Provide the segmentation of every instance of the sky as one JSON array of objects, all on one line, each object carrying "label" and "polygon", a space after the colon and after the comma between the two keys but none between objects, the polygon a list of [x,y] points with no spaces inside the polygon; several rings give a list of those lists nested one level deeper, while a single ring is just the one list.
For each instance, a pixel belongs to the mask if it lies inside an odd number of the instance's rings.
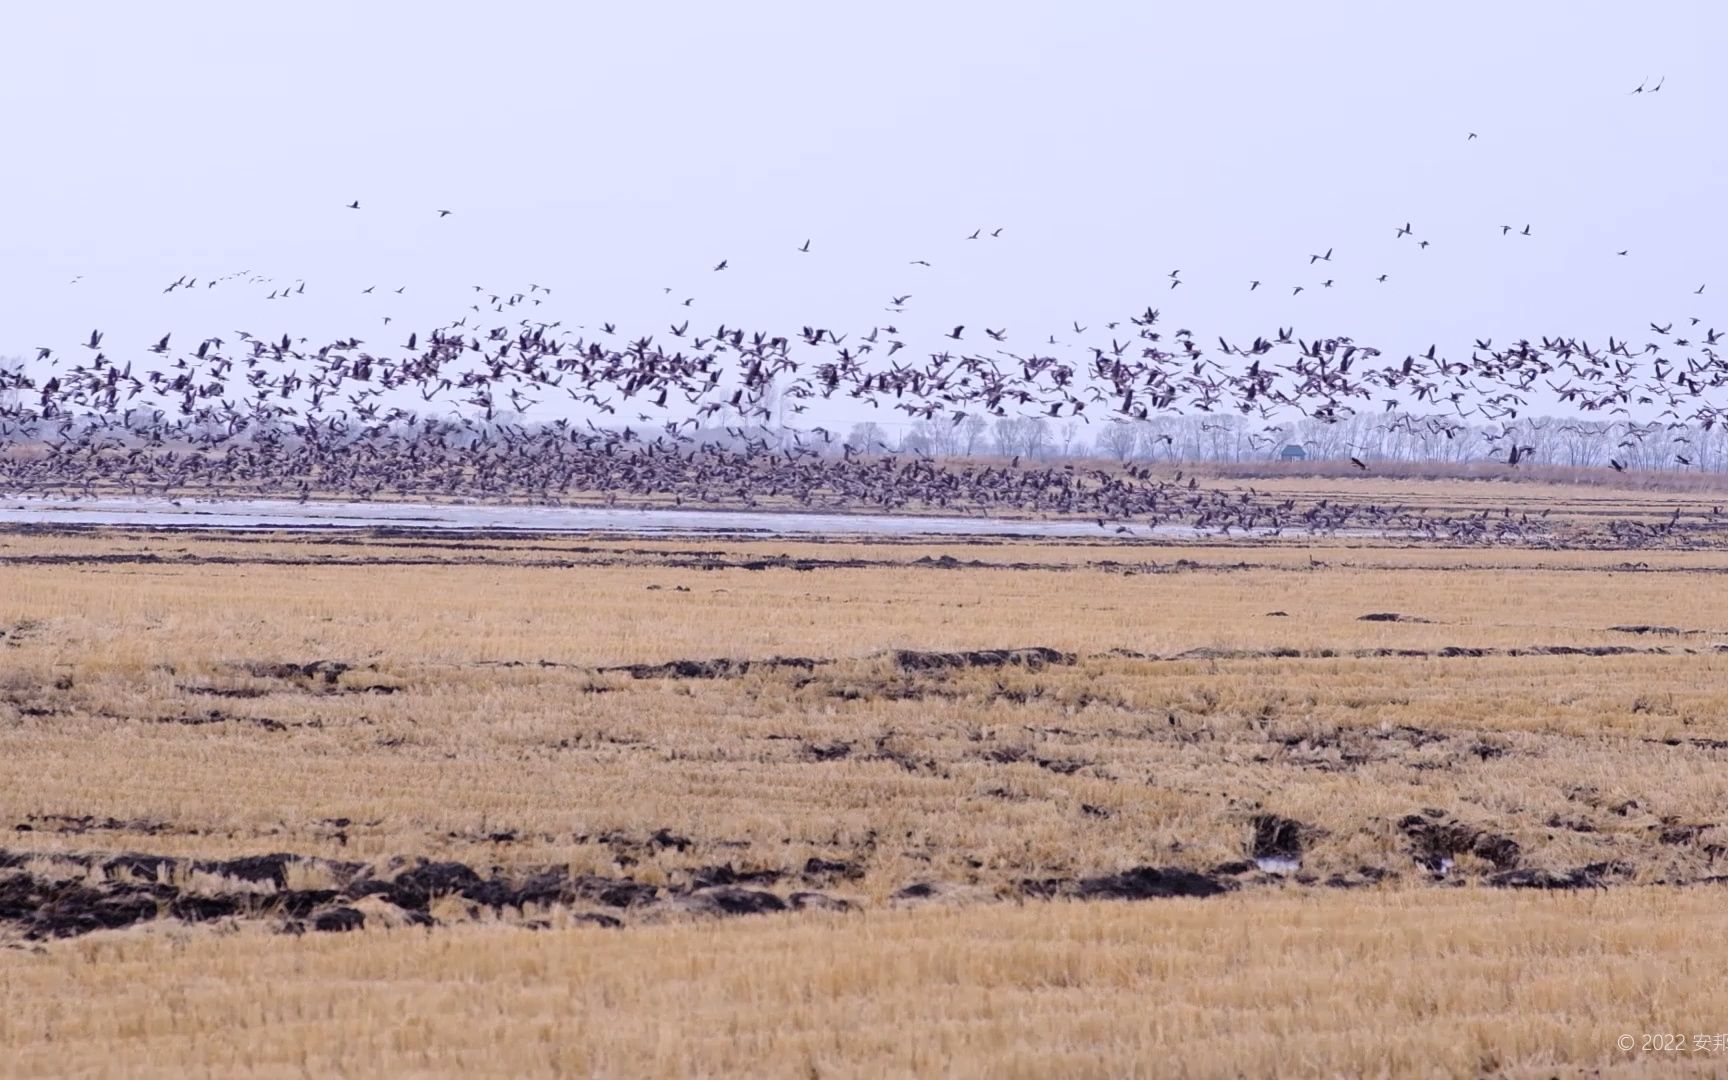
[{"label": "sky", "polygon": [[[105,2],[1,5],[0,355],[72,349],[98,326],[121,361],[170,331],[179,343],[244,328],[261,336],[358,337],[378,352],[468,312],[476,294],[551,288],[527,317],[667,341],[674,321],[791,333],[807,323],[859,334],[891,322],[916,356],[941,349],[955,323],[982,350],[984,327],[1007,330],[1007,348],[1050,353],[1101,341],[1101,323],[1157,306],[1167,326],[1243,342],[1287,325],[1303,336],[1347,335],[1397,355],[1434,344],[1462,359],[1475,338],[1647,336],[1647,323],[1691,318],[1725,326],[1728,147],[1717,124],[1728,78],[1718,59],[1728,8],[1715,2],[1211,3],[562,3]],[[199,280],[195,290],[161,291],[183,274]],[[303,282],[306,292],[271,301],[268,292]]]}]

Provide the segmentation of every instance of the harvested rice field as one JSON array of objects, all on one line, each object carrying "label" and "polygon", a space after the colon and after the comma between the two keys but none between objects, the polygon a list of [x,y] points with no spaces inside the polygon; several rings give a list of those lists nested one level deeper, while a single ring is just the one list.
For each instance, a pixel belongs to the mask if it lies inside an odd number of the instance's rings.
[{"label": "harvested rice field", "polygon": [[1079,1076],[1716,1074],[1728,1067],[1721,971],[1728,858],[1728,550],[1704,539],[1631,550],[1605,544],[1497,546],[1293,538],[1175,543],[1128,539],[658,537],[19,528],[0,534],[0,1067],[4,1075],[646,1074]]}]

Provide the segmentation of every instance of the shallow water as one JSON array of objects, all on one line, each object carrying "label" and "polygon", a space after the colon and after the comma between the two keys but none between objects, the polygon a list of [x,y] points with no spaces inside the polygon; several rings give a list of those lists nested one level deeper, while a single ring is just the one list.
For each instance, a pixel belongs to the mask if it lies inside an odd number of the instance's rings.
[{"label": "shallow water", "polygon": [[[209,500],[105,497],[81,500],[14,496],[0,498],[0,524],[66,525],[237,530],[359,528],[581,532],[803,535],[1091,536],[1118,537],[1116,522],[1101,529],[1094,519],[1028,519],[681,509],[630,509],[583,506],[553,507],[268,500]],[[1177,539],[1218,535],[1214,530],[1167,524],[1153,529],[1143,524],[1129,526],[1129,536]]]}]

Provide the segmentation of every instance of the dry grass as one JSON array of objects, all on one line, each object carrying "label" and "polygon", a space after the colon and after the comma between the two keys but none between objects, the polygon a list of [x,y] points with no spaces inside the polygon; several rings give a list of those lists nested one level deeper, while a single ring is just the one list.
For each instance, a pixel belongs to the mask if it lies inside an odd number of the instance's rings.
[{"label": "dry grass", "polygon": [[[1531,1067],[1673,1063],[1612,1050],[1619,1031],[1728,1028],[1705,972],[1720,967],[1714,879],[1727,846],[1728,652],[1716,589],[1728,552],[1442,549],[1369,542],[1204,545],[495,537],[482,539],[18,532],[0,535],[0,826],[27,873],[101,884],[110,873],[67,860],[125,851],[214,860],[279,851],[355,864],[384,882],[429,857],[516,880],[539,867],[653,887],[654,902],[503,906],[434,900],[437,930],[380,929],[401,919],[373,896],[362,933],[281,937],[270,920],[161,921],[59,942],[0,952],[0,1057],[18,1072],[235,1071],[965,1074],[1464,1073]],[[857,911],[691,922],[704,871],[759,872],[753,891],[816,891]],[[1142,904],[1030,901],[1139,865],[1198,872],[1230,895]],[[1073,662],[932,669],[893,652],[1026,647],[1071,653]],[[686,679],[600,669],[720,656],[759,662],[745,673]],[[1253,868],[1270,816],[1296,823],[1299,867]],[[231,879],[181,863],[156,878],[191,897],[232,893]],[[1589,879],[1608,891],[1541,895],[1493,886]],[[303,863],[288,888],[338,888],[323,863]],[[586,911],[622,917],[623,931],[569,926]],[[1378,611],[1423,621],[1362,622]],[[297,674],[281,664],[345,664]]]},{"label": "dry grass", "polygon": [[1598,1066],[1610,1074],[1720,1075],[1723,1053],[1617,1051],[1622,1033],[1720,1034],[1728,1008],[1717,945],[1728,923],[1718,896],[1663,890],[1599,895],[1517,896],[1479,893],[1245,896],[1152,904],[1053,905],[654,927],[621,931],[384,931],[302,938],[131,933],[88,938],[41,955],[10,958],[0,989],[0,1070],[11,1076],[459,1075],[748,1076],[1552,1076]]}]

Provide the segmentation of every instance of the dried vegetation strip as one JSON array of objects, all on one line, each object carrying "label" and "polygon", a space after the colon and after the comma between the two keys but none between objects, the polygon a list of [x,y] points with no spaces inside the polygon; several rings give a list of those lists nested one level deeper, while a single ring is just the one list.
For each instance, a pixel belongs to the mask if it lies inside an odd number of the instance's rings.
[{"label": "dried vegetation strip", "polygon": [[126,1073],[145,1076],[326,1074],[595,1075],[1295,1076],[1320,1075],[1719,1075],[1720,1053],[1616,1051],[1621,1033],[1718,1034],[1728,1003],[1720,972],[1728,918],[1716,892],[1661,889],[1626,892],[1511,895],[1478,891],[1257,895],[1139,904],[1062,904],[673,924],[613,931],[578,928],[531,934],[482,927],[431,934],[414,929],[303,936],[120,933],[8,958],[0,990],[0,1046],[9,1076]]}]

